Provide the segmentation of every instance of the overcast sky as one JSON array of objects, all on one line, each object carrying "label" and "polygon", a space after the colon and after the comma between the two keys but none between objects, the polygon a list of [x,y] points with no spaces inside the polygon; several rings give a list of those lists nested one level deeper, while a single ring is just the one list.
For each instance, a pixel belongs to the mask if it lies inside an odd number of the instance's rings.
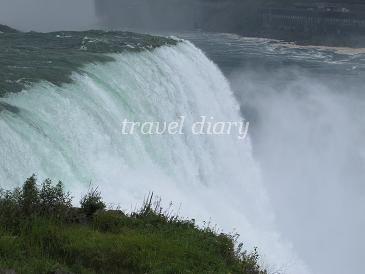
[{"label": "overcast sky", "polygon": [[94,5],[94,0],[0,0],[0,24],[5,24],[18,29],[26,31],[32,30],[41,31],[86,29],[90,28],[96,24],[97,20],[95,16]]}]

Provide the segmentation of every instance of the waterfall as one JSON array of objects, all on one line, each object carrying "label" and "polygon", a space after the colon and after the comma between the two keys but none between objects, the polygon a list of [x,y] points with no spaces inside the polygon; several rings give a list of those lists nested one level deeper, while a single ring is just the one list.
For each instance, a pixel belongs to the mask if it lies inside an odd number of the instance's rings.
[{"label": "waterfall", "polygon": [[193,135],[188,129],[181,135],[144,135],[140,133],[125,136],[120,132],[123,119],[134,121],[176,121],[181,115],[185,117],[184,127],[188,128],[203,115],[221,121],[242,121],[237,103],[226,79],[217,67],[198,49],[188,42],[182,42],[175,46],[164,46],[151,51],[133,52],[111,55],[116,61],[102,64],[88,64],[72,76],[73,82],[59,86],[43,81],[19,93],[14,93],[0,99],[0,104],[11,106],[0,112],[0,186],[7,188],[18,186],[34,172],[41,179],[48,178],[62,180],[76,198],[87,189],[90,183],[99,187],[107,201],[128,209],[140,203],[149,191],[153,191],[166,202],[172,201],[181,208],[179,214],[196,218],[199,222],[207,220],[228,232],[234,230],[239,233],[246,248],[258,247],[264,264],[274,270],[283,269],[293,274],[307,273],[305,266],[296,257],[289,243],[285,242],[275,228],[274,214],[260,178],[260,169],[252,157],[250,139],[241,140],[234,136]]}]

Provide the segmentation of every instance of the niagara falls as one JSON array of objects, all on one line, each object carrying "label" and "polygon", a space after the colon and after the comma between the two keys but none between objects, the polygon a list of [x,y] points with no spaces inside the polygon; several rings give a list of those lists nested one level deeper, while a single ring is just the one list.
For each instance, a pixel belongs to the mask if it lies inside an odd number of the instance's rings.
[{"label": "niagara falls", "polygon": [[296,274],[362,274],[365,240],[363,233],[365,226],[365,92],[365,4],[350,0],[319,1],[217,0],[79,0],[3,0],[0,4],[0,273],[13,274],[139,273]]}]

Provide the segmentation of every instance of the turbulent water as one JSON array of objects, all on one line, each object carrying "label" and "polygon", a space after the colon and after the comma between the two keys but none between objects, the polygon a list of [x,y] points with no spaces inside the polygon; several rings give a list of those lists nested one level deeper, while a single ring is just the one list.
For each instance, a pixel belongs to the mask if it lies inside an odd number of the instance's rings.
[{"label": "turbulent water", "polygon": [[166,38],[131,33],[127,32],[97,31],[73,32],[66,32],[38,33],[34,32],[24,33],[19,32],[13,33],[0,33],[0,96],[10,92],[20,91],[33,83],[45,80],[58,85],[70,81],[70,75],[77,70],[85,63],[100,62],[106,62],[114,59],[100,53],[120,53],[125,51],[132,52],[136,52],[147,49],[152,49],[167,44],[176,44],[176,41]]},{"label": "turbulent water", "polygon": [[300,256],[312,269],[312,273],[327,274],[362,273],[365,241],[363,234],[365,227],[365,143],[364,139],[365,131],[365,49],[314,47],[302,47],[273,40],[242,37],[228,34],[185,33],[181,35],[192,41],[206,52],[224,71],[241,105],[241,112],[250,122],[250,133],[252,140],[254,157],[260,165],[263,183],[274,208],[279,231],[289,239]]},{"label": "turbulent water", "polygon": [[218,68],[198,49],[188,42],[122,33],[89,32],[85,33],[53,33],[49,34],[29,33],[8,34],[0,38],[2,50],[1,79],[2,96],[0,100],[0,181],[2,187],[9,188],[20,185],[26,177],[36,172],[39,178],[61,179],[77,198],[91,183],[99,186],[108,202],[118,203],[124,208],[129,209],[142,201],[144,196],[152,190],[166,202],[173,201],[183,216],[193,217],[200,221],[209,221],[226,230],[239,232],[247,248],[259,247],[263,264],[273,271],[284,268],[290,273],[306,273],[305,268],[290,246],[275,228],[273,212],[261,181],[259,169],[252,156],[250,139],[240,140],[235,136],[220,136],[194,135],[187,129],[184,135],[170,135],[154,136],[138,134],[122,136],[121,123],[125,118],[131,121],[175,121],[184,115],[186,120],[184,126],[188,128],[203,115],[222,121],[242,121],[238,106],[228,82]]},{"label": "turbulent water", "polygon": [[[99,186],[108,202],[117,203],[128,210],[140,203],[149,191],[153,191],[167,203],[172,200],[181,215],[208,221],[226,230],[239,232],[246,248],[258,247],[263,263],[270,271],[291,274],[314,273],[359,273],[362,251],[361,231],[364,226],[364,188],[363,184],[365,156],[363,139],[365,102],[362,90],[365,71],[365,58],[363,54],[345,49],[340,52],[323,48],[302,48],[265,39],[251,39],[222,34],[179,34],[200,47],[218,64],[219,68],[200,50],[187,41],[121,32],[90,31],[86,32],[29,33],[0,34],[0,187],[9,188],[19,185],[34,172],[41,178],[61,179],[77,198],[92,184]],[[234,136],[193,135],[188,128],[202,116],[212,116],[217,121],[239,121],[246,117],[250,122],[250,139],[241,140]],[[182,115],[186,117],[184,135],[122,135],[122,121],[178,121]]]}]

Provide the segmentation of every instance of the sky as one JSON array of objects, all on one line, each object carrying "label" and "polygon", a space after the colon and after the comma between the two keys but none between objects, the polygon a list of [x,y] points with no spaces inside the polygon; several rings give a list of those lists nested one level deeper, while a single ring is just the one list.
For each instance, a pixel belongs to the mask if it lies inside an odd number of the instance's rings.
[{"label": "sky", "polygon": [[74,30],[85,29],[89,29],[96,25],[97,21],[94,8],[94,0],[0,0],[0,24],[5,24],[24,31],[28,31],[32,30],[37,31]]}]

